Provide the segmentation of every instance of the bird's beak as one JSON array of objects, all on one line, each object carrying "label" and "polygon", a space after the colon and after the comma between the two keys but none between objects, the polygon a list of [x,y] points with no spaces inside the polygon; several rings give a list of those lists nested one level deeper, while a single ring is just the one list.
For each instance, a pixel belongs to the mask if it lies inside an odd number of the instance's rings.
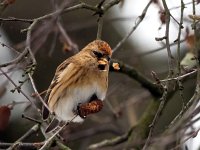
[{"label": "bird's beak", "polygon": [[106,67],[108,64],[109,63],[107,59],[105,58],[101,58],[98,62],[99,65],[98,66],[101,71],[106,71]]},{"label": "bird's beak", "polygon": [[108,64],[108,60],[106,58],[102,58],[97,62],[102,65],[107,65]]}]

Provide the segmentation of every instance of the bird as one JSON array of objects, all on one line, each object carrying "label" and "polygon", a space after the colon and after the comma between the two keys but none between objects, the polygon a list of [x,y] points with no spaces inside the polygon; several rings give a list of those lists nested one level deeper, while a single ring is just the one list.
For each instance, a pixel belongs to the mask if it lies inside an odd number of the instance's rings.
[{"label": "bird", "polygon": [[[103,107],[99,101],[103,101],[105,99],[108,87],[108,81],[109,65],[112,54],[112,50],[108,43],[102,40],[94,40],[87,45],[80,51],[76,54],[72,56],[67,59],[57,67],[54,77],[50,85],[46,95],[46,101],[48,108],[43,105],[43,119],[45,120],[49,117],[50,112],[53,113],[56,119],[56,124],[61,121],[68,122],[73,119],[73,122],[82,122],[86,117],[79,113],[85,110],[80,111],[79,108],[88,108],[94,104],[100,104],[101,107],[92,107],[100,109]],[[91,103],[91,105],[87,105],[87,103]],[[97,101],[92,103],[91,102],[97,100]]]}]

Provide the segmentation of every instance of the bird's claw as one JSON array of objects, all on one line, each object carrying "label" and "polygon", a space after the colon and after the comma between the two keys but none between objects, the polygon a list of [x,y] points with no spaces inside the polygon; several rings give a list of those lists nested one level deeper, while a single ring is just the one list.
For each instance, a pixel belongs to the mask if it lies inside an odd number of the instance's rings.
[{"label": "bird's claw", "polygon": [[81,118],[85,119],[87,117],[81,113],[80,107],[81,103],[78,103],[77,108],[77,116],[78,114]]}]

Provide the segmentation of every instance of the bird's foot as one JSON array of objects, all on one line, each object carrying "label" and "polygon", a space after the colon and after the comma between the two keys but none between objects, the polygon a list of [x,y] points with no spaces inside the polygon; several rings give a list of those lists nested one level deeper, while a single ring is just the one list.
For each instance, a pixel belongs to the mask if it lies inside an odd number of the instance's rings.
[{"label": "bird's foot", "polygon": [[78,103],[77,108],[77,113],[81,118],[85,119],[86,118],[86,114],[81,110],[81,107],[82,103]]},{"label": "bird's foot", "polygon": [[103,107],[103,102],[100,100],[97,99],[90,102],[86,103],[79,103],[77,107],[77,113],[80,117],[85,119],[87,115],[99,112]]}]

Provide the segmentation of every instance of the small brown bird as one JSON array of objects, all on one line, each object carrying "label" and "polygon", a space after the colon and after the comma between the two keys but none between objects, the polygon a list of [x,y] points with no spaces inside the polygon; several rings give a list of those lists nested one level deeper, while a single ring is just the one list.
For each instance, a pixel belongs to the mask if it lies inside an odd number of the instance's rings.
[{"label": "small brown bird", "polygon": [[[87,105],[83,105],[79,108],[87,108],[91,107],[101,109],[103,105],[99,103],[99,100],[103,101],[106,95],[107,90],[108,86],[108,81],[109,63],[112,53],[110,46],[105,42],[100,40],[96,40],[90,43],[77,54],[67,59],[61,64],[58,67],[56,71],[55,76],[51,84],[47,93],[48,100],[47,103],[49,107],[50,111],[54,113],[56,117],[59,121],[70,121],[75,115],[79,115],[72,122],[79,122],[83,121],[83,116],[78,113],[84,110],[78,111],[79,105],[97,100],[98,101]],[[43,118],[47,120],[49,112],[47,108],[45,107],[43,111]],[[100,105],[94,107],[91,105]],[[96,110],[97,113],[100,110]],[[90,112],[94,112],[93,110]]]}]

